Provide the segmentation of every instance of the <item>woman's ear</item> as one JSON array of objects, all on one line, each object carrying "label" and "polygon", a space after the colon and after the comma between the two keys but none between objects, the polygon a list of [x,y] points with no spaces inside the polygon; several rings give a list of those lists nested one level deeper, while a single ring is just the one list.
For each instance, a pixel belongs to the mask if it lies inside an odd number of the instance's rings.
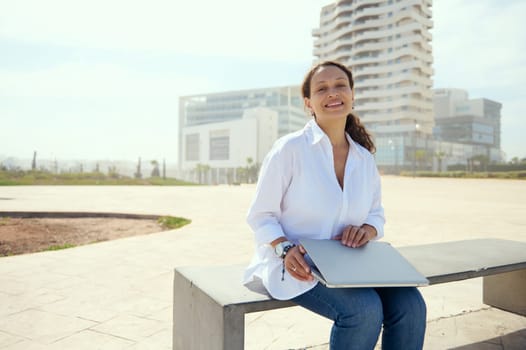
[{"label": "woman's ear", "polygon": [[314,115],[314,111],[312,109],[311,102],[310,104],[310,99],[306,97],[304,99],[304,104],[306,109],[308,109],[311,115]]}]

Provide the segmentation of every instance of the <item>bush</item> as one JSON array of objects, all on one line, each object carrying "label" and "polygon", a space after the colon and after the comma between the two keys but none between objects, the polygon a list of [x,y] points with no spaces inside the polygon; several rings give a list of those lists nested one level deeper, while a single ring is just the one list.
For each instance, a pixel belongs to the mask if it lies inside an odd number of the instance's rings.
[{"label": "bush", "polygon": [[184,218],[168,216],[162,216],[164,217],[160,217],[157,221],[160,225],[166,228],[175,229],[186,225],[192,222],[191,221],[191,220]]},{"label": "bush", "polygon": [[496,172],[477,172],[455,171],[437,172],[425,171],[409,172],[405,171],[401,172],[401,176],[407,176],[428,177],[455,178],[485,178],[508,179],[526,179],[526,171],[518,171]]}]

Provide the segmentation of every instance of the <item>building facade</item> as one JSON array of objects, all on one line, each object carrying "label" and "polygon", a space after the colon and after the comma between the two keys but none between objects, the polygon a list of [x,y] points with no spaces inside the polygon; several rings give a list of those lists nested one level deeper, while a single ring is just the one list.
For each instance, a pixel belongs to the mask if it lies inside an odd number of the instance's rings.
[{"label": "building facade", "polygon": [[434,89],[433,94],[435,116],[434,139],[438,142],[453,142],[472,146],[471,157],[476,156],[482,156],[487,158],[491,162],[500,162],[505,159],[500,149],[501,145],[501,112],[502,104],[486,98],[470,99],[467,91],[459,89]]},{"label": "building facade", "polygon": [[319,28],[312,30],[315,41],[313,53],[318,61],[335,60],[351,68],[355,84],[355,111],[367,128],[373,133],[377,146],[377,162],[379,166],[403,167],[414,167],[416,163],[415,155],[430,142],[433,128],[432,76],[433,72],[432,63],[431,35],[429,31],[432,27],[431,14],[432,0],[341,0],[322,8]]},{"label": "building facade", "polygon": [[[275,140],[279,137],[302,128],[306,123],[308,116],[304,109],[299,86],[280,87],[235,91],[179,97],[179,163],[180,177],[186,180],[211,183],[227,183],[239,179],[238,168],[248,167],[247,160],[253,163],[253,167],[259,165]],[[204,181],[201,177],[203,171],[208,174]]]},{"label": "building facade", "polygon": [[502,104],[485,98],[470,99],[467,91],[459,89],[434,89],[433,95],[435,114],[435,122],[434,135],[437,140],[450,141],[471,144],[476,144],[496,148],[500,148],[501,144],[501,112]]}]

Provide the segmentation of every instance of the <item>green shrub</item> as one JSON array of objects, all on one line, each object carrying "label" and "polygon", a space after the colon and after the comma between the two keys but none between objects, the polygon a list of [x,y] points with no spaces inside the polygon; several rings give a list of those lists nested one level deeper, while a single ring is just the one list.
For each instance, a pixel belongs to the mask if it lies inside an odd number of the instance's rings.
[{"label": "green shrub", "polygon": [[57,245],[49,246],[49,247],[44,250],[46,251],[52,251],[66,249],[76,247],[76,245],[68,243],[66,243],[61,245]]},{"label": "green shrub", "polygon": [[168,216],[165,216],[158,218],[157,222],[162,226],[166,228],[173,229],[179,228],[188,224],[191,223],[191,220],[184,218]]}]

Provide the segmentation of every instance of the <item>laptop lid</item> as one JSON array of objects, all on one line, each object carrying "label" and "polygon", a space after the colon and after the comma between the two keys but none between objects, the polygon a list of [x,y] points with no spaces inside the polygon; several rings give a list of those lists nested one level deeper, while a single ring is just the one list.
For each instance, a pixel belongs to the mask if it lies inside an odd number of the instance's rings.
[{"label": "laptop lid", "polygon": [[428,285],[429,281],[408,262],[396,249],[386,242],[371,241],[359,248],[350,248],[341,244],[340,240],[328,240],[300,239],[300,243],[304,246],[309,257],[315,265],[312,269],[313,276],[328,287],[334,288],[349,287],[383,287],[406,286],[421,286]]}]

